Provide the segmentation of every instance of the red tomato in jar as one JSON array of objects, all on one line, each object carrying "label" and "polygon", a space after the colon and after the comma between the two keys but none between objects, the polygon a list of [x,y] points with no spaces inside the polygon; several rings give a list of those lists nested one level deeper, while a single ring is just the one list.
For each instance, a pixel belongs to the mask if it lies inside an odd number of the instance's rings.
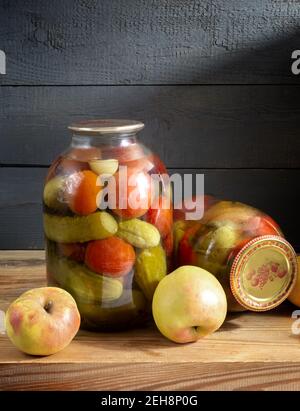
[{"label": "red tomato in jar", "polygon": [[143,216],[149,209],[151,201],[151,180],[149,174],[134,168],[127,167],[125,175],[123,172],[123,168],[111,177],[115,179],[115,184],[109,184],[108,193],[108,203],[111,210],[120,217],[127,218],[137,218]]},{"label": "red tomato in jar", "polygon": [[75,213],[81,215],[87,215],[92,213],[96,211],[97,207],[97,197],[99,193],[102,188],[98,184],[98,177],[95,173],[90,170],[85,170],[73,174],[68,177],[66,184],[67,185],[66,196],[70,209]]},{"label": "red tomato in jar", "polygon": [[98,147],[77,147],[79,148],[74,147],[69,151],[67,155],[70,159],[79,161],[80,162],[88,162],[92,160],[99,159],[101,159],[102,155],[101,149]]},{"label": "red tomato in jar", "polygon": [[[161,195],[156,202],[156,207],[155,209],[155,204],[151,205],[147,213],[146,217],[146,221],[154,225],[158,229],[160,233],[162,238],[166,237],[170,233],[172,229],[173,219],[173,212],[171,204],[169,204],[169,208],[164,208],[164,199]],[[166,201],[166,207],[168,204]]]},{"label": "red tomato in jar", "polygon": [[153,173],[160,174],[167,174],[167,170],[164,164],[160,158],[155,154],[154,154],[149,155],[149,156],[151,160],[154,165]]},{"label": "red tomato in jar", "polygon": [[243,248],[245,246],[253,239],[251,237],[247,237],[243,239],[240,242],[230,253],[227,260],[228,264],[232,264],[234,260],[238,254]]},{"label": "red tomato in jar", "polygon": [[110,159],[117,159],[122,166],[125,162],[125,164],[132,161],[144,158],[145,156],[143,146],[137,143],[133,143],[135,144],[131,144],[124,146],[109,147],[104,149],[103,150],[102,152],[103,158]]},{"label": "red tomato in jar", "polygon": [[90,241],[87,247],[85,257],[85,263],[91,270],[101,274],[116,277],[123,276],[129,273],[133,266],[135,261],[135,252],[133,247],[128,243],[117,237],[113,236],[108,238],[100,240]]},{"label": "red tomato in jar", "polygon": [[57,243],[58,251],[62,256],[73,259],[75,261],[79,262],[83,262],[85,257],[85,254],[86,244],[82,243]]},{"label": "red tomato in jar", "polygon": [[203,213],[212,205],[217,201],[214,197],[210,195],[206,195],[202,196],[203,195],[195,196],[195,195],[188,199],[185,199],[184,202],[180,208],[178,204],[174,206],[174,211],[173,215],[174,217],[174,221],[182,220],[186,219],[185,218],[186,213],[193,213],[196,211],[195,202],[197,201],[201,204],[203,201],[203,210],[200,210],[200,212],[203,211]]},{"label": "red tomato in jar", "polygon": [[174,242],[173,234],[172,230],[171,230],[162,241],[163,247],[166,253],[166,256],[169,257],[171,256],[173,252],[173,248]]},{"label": "red tomato in jar", "polygon": [[270,216],[266,215],[260,215],[253,217],[248,220],[244,227],[244,231],[248,234],[257,237],[255,236],[272,235],[277,235],[282,236],[282,233],[279,226],[278,225]]},{"label": "red tomato in jar", "polygon": [[120,165],[126,165],[127,167],[134,168],[141,171],[148,172],[153,169],[154,165],[150,156],[144,156],[137,159],[125,162],[121,162],[123,163]]},{"label": "red tomato in jar", "polygon": [[67,176],[72,174],[76,172],[90,169],[89,165],[88,163],[75,160],[69,158],[61,157],[60,155],[60,157],[56,159],[50,167],[47,176],[46,182],[47,182],[53,178],[58,175]]},{"label": "red tomato in jar", "polygon": [[146,155],[140,156],[127,161],[121,161],[120,164],[123,165],[145,171],[145,172],[149,172],[151,174],[167,174],[167,170],[165,166],[158,156],[152,153]]},{"label": "red tomato in jar", "polygon": [[202,225],[199,223],[197,223],[191,227],[187,229],[184,235],[179,244],[178,255],[178,261],[179,265],[196,265],[197,260],[197,256],[193,248],[192,240],[195,233],[200,229]]}]

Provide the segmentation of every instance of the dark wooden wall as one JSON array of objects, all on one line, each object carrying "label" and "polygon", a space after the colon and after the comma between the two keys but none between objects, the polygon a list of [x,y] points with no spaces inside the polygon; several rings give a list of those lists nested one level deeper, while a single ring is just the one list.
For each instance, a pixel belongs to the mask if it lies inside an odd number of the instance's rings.
[{"label": "dark wooden wall", "polygon": [[127,117],[145,121],[147,127],[141,134],[142,140],[160,154],[171,171],[205,172],[206,191],[218,196],[247,202],[268,212],[281,224],[289,240],[300,250],[299,226],[300,136],[300,77],[291,73],[291,52],[300,48],[300,2],[295,0],[98,0],[26,0],[0,0],[0,48],[7,53],[7,74],[0,76],[0,249],[42,248],[41,197],[43,181],[50,163],[67,145],[70,139],[66,126],[74,120],[97,117]]}]

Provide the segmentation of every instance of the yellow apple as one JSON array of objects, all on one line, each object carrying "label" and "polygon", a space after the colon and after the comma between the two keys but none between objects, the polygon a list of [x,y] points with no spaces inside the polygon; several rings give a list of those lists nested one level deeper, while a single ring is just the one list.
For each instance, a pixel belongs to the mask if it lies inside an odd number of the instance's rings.
[{"label": "yellow apple", "polygon": [[297,256],[298,266],[298,271],[296,283],[294,287],[288,297],[288,300],[298,307],[300,307],[300,256]]},{"label": "yellow apple", "polygon": [[221,285],[215,277],[207,271],[198,267],[192,266],[182,266],[177,269],[162,279],[156,288],[153,299],[152,306],[153,317],[158,328],[163,335],[173,341],[179,343],[193,342],[215,331],[221,326],[225,319],[227,312],[227,303],[225,293]]},{"label": "yellow apple", "polygon": [[35,355],[48,355],[56,353],[66,347],[72,340],[78,331],[80,324],[80,315],[75,301],[69,293],[62,289],[54,287],[43,287],[34,289],[26,292],[22,295],[10,305],[6,313],[5,322],[7,335],[15,346],[20,350],[28,354]]}]

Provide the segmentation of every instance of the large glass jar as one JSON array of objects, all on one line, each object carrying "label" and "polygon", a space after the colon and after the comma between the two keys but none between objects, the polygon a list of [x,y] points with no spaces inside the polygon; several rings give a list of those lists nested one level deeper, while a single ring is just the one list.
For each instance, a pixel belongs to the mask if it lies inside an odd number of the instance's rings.
[{"label": "large glass jar", "polygon": [[216,276],[223,286],[227,296],[229,311],[242,311],[246,309],[257,311],[263,311],[268,310],[280,304],[287,297],[295,282],[297,270],[296,256],[292,247],[283,237],[282,231],[278,225],[272,218],[256,208],[238,202],[226,201],[219,201],[208,196],[204,196],[204,216],[198,221],[184,221],[183,214],[179,213],[174,226],[176,265],[196,265],[202,267]]},{"label": "large glass jar", "polygon": [[[172,224],[173,220],[170,185],[168,179],[162,178],[167,170],[159,158],[137,140],[136,133],[145,126],[140,122],[121,120],[96,120],[73,124],[69,128],[73,133],[71,146],[53,162],[49,170],[44,190],[44,226],[46,241],[46,253],[48,284],[61,287],[70,292],[76,300],[81,316],[83,327],[104,330],[117,330],[144,324],[149,317],[152,297],[157,284],[167,273],[168,260],[172,251]],[[155,175],[158,184],[154,185],[152,181]]]}]

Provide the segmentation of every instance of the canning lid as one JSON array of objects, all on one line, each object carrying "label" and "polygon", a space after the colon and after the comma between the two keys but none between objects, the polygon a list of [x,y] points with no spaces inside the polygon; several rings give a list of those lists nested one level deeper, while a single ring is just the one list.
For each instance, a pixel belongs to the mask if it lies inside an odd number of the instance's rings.
[{"label": "canning lid", "polygon": [[95,135],[114,134],[123,133],[125,134],[138,132],[144,128],[144,124],[141,122],[133,120],[117,119],[99,119],[97,120],[86,120],[71,124],[68,129],[73,131],[78,134],[87,135]]},{"label": "canning lid", "polygon": [[295,284],[298,270],[296,253],[291,245],[283,238],[279,236],[274,236],[266,235],[255,238],[247,243],[240,251],[235,258],[232,265],[230,275],[230,284],[233,295],[240,304],[246,308],[253,311],[267,311],[277,306],[286,299]]}]

